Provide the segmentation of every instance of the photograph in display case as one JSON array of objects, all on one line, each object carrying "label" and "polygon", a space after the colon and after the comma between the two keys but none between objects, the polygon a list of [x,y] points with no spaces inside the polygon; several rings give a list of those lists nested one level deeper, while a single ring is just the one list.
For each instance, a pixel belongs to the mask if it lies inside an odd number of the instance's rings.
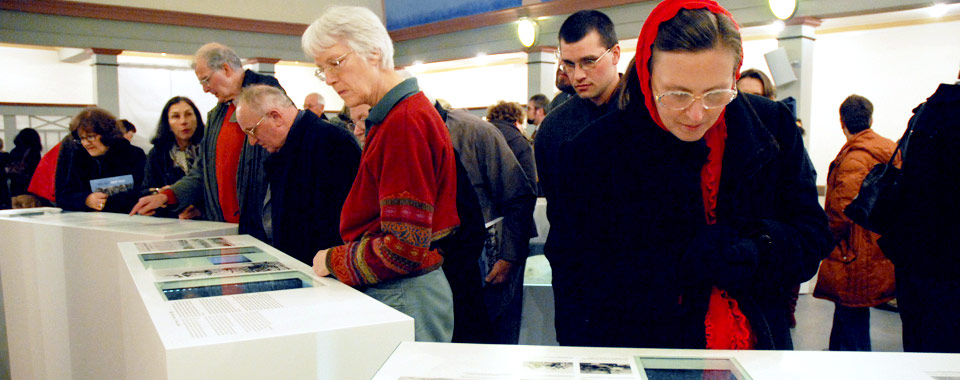
[{"label": "photograph in display case", "polygon": [[157,286],[167,301],[197,298],[265,292],[313,287],[314,280],[302,272],[283,272],[279,273],[256,274],[230,277],[222,277],[179,281],[159,282]]},{"label": "photograph in display case", "polygon": [[635,360],[643,380],[700,380],[704,379],[721,380],[750,380],[751,378],[742,367],[735,358],[704,358],[682,357],[644,357],[636,356]]},{"label": "photograph in display case", "polygon": [[165,281],[191,279],[217,277],[223,277],[262,273],[291,271],[292,269],[286,265],[277,261],[270,261],[266,262],[251,262],[234,265],[226,265],[214,267],[198,269],[186,269],[180,268],[165,270],[158,270],[154,272],[155,278],[159,281]]}]

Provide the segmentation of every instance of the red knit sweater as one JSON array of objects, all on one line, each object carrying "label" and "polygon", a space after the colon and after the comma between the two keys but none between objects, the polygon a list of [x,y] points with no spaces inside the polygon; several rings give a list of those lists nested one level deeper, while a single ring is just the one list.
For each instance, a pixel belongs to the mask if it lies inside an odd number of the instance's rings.
[{"label": "red knit sweater", "polygon": [[341,282],[353,286],[364,286],[396,278],[416,276],[439,268],[444,259],[437,251],[429,248],[432,242],[452,232],[459,224],[456,207],[456,165],[449,133],[440,117],[421,91],[397,103],[382,122],[370,127],[361,159],[359,171],[342,210],[340,232],[347,244],[329,249],[326,265]]}]

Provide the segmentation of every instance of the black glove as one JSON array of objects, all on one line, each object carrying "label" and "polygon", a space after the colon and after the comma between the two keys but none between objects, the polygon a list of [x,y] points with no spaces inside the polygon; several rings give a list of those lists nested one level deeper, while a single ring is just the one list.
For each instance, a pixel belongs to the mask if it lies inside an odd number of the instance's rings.
[{"label": "black glove", "polygon": [[707,225],[701,229],[687,247],[682,259],[682,271],[690,283],[709,284],[714,285],[721,289],[727,290],[741,288],[751,284],[758,265],[758,247],[754,239],[741,237],[737,230],[723,224]]}]

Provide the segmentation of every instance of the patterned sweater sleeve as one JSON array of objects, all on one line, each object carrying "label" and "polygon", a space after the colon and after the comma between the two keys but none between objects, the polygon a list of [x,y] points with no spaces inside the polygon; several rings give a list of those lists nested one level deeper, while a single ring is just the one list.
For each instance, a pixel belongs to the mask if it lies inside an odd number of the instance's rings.
[{"label": "patterned sweater sleeve", "polygon": [[442,173],[438,157],[442,157],[442,147],[433,146],[425,131],[427,121],[410,112],[403,117],[404,125],[382,125],[379,132],[381,144],[366,149],[373,149],[370,163],[379,177],[376,184],[380,211],[379,228],[372,228],[358,240],[331,249],[328,253],[326,265],[340,281],[351,286],[365,286],[417,273],[424,273],[439,267],[443,260],[438,251],[430,249],[431,242],[449,231],[432,231],[438,182]]}]

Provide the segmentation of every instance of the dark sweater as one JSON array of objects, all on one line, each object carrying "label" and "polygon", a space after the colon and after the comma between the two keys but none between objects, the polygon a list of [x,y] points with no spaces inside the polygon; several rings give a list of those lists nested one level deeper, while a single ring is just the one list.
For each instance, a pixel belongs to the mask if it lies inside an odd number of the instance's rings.
[{"label": "dark sweater", "polygon": [[143,179],[146,158],[142,149],[131,145],[128,141],[122,139],[111,145],[105,154],[92,158],[87,151],[81,147],[60,152],[73,155],[67,160],[61,159],[57,167],[56,184],[56,198],[58,207],[71,211],[93,211],[85,203],[86,199],[92,192],[90,180],[127,175],[133,175],[133,188],[118,194],[108,196],[103,212],[129,213],[138,200]]}]

